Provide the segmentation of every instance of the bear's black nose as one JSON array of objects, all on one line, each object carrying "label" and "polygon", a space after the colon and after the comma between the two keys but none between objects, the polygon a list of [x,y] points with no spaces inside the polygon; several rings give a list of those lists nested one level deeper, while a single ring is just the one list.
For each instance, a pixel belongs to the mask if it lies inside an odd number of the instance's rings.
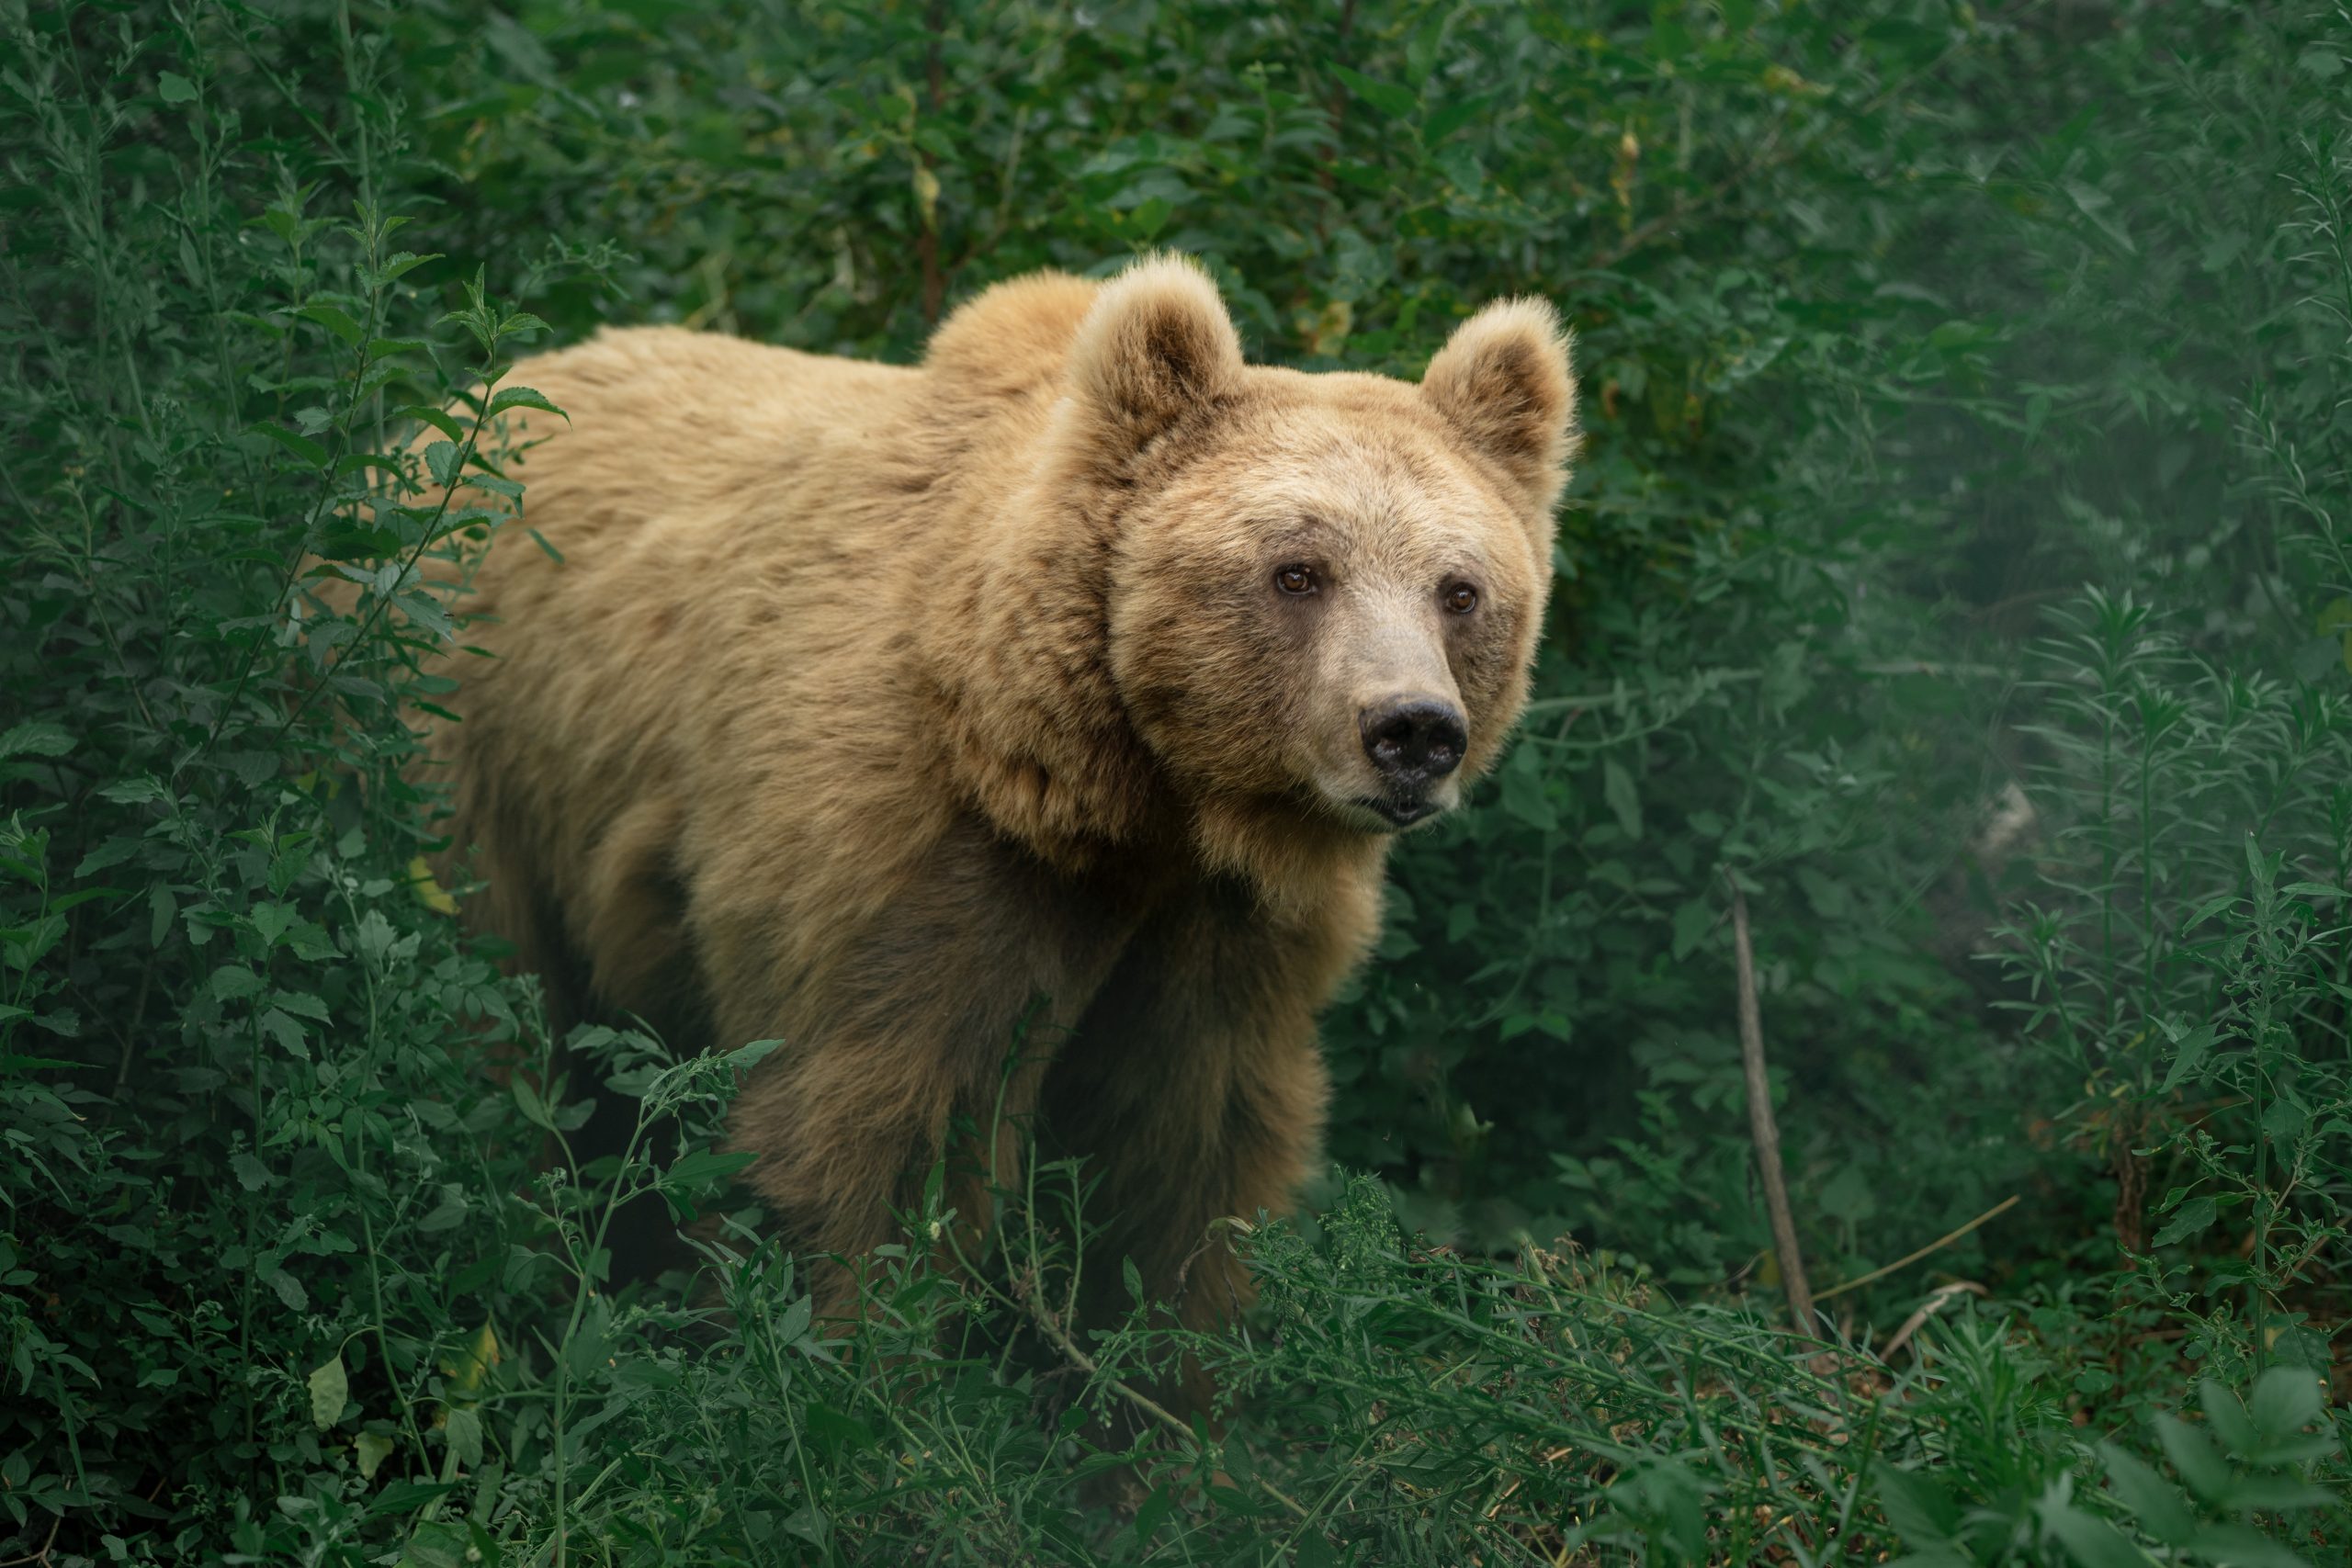
[{"label": "bear's black nose", "polygon": [[1408,787],[1422,786],[1443,777],[1458,768],[1467,741],[1463,714],[1451,703],[1425,697],[1395,698],[1368,708],[1360,716],[1360,728],[1365,751],[1376,769],[1394,784]]}]

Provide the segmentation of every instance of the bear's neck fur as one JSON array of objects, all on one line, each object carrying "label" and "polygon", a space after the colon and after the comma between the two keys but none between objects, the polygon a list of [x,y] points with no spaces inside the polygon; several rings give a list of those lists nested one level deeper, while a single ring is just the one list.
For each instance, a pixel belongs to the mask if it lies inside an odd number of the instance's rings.
[{"label": "bear's neck fur", "polygon": [[1109,636],[1113,550],[1128,496],[1159,483],[1182,446],[1180,412],[1153,425],[1148,409],[1105,440],[1100,411],[1071,388],[1070,355],[1102,286],[1069,276],[1044,274],[997,288],[948,320],[927,352],[920,439],[909,449],[910,479],[937,498],[933,529],[943,558],[935,581],[966,584],[961,593],[920,600],[921,655],[951,769],[972,805],[998,829],[1052,864],[1074,872],[1113,872],[1146,885],[1189,872],[1243,880],[1274,918],[1305,919],[1324,900],[1378,878],[1388,840],[1329,819],[1301,800],[1186,795],[1136,733],[1111,671]]}]

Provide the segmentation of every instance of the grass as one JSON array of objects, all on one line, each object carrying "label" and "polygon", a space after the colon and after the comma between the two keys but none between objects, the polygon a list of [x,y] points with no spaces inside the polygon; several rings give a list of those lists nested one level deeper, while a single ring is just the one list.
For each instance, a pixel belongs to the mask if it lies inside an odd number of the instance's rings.
[{"label": "grass", "polygon": [[[125,4],[0,7],[0,1562],[814,1562],[2324,1564],[2352,1534],[2339,1430],[2352,1060],[2352,288],[2344,11],[2284,7],[1348,5],[586,6]],[[998,1195],[989,1253],[943,1271],[926,1244],[879,1258],[854,1328],[831,1334],[708,1144],[755,1043],[548,1036],[536,987],[450,918],[466,891],[419,880],[437,804],[403,772],[447,690],[420,655],[463,631],[424,567],[531,543],[528,491],[506,479],[500,414],[531,402],[526,355],[612,321],[680,321],[819,350],[905,359],[954,299],[1039,265],[1100,271],[1150,244],[1203,255],[1261,359],[1414,375],[1452,322],[1493,294],[1544,292],[1577,325],[1588,427],[1528,728],[1462,819],[1401,847],[1380,953],[1328,1016],[1334,1168],[1293,1223],[1246,1216],[1262,1304],[1220,1333],[1072,1320],[1088,1173],[1042,1163]],[[1791,1333],[1746,1117],[1729,887],[1748,911],[1761,1034],[1817,1332]],[[695,1279],[613,1280],[606,1230],[632,1199],[698,1223]],[[601,1089],[690,1134],[582,1167],[567,1146]],[[1151,1393],[1186,1357],[1215,1371],[1232,1407],[1194,1427]],[[362,587],[347,614],[320,602],[308,559]],[[463,469],[489,500],[453,510],[424,481]],[[934,1197],[909,1234],[960,1235]]]}]

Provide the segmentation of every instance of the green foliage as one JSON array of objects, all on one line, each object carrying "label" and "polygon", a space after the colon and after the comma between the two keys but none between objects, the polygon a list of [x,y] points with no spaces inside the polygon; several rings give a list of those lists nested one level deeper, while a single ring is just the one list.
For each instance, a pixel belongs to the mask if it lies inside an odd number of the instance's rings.
[{"label": "green foliage", "polygon": [[[668,4],[0,5],[0,1558],[39,1562],[956,1562],[2234,1563],[2337,1561],[2352,1528],[2332,1405],[2345,1310],[2352,998],[2352,17],[2324,6],[1574,3]],[[447,597],[484,548],[535,548],[510,412],[548,408],[513,362],[609,321],[674,320],[815,349],[906,358],[955,300],[1041,265],[1100,273],[1153,244],[1201,254],[1261,359],[1416,375],[1452,323],[1497,293],[1547,294],[1577,326],[1587,429],[1528,728],[1472,811],[1401,844],[1382,953],[1331,1017],[1336,1176],[1312,1221],[1253,1228],[1265,1302],[1229,1332],[1077,1331],[1067,1306],[1086,1173],[1049,1167],[1001,1200],[989,1258],[944,1272],[926,1246],[880,1258],[854,1324],[818,1324],[794,1259],[719,1213],[691,1290],[613,1280],[608,1231],[633,1197],[700,1219],[733,1167],[708,1145],[750,1043],[684,1058],[636,1033],[549,1040],[533,988],[461,935],[418,857],[435,842],[435,798],[402,773],[448,692],[418,655],[465,632]],[[1830,1344],[1808,1354],[1774,1328],[1769,1234],[1751,1181],[1724,911],[1731,881],[1752,907],[1792,1189]],[[1230,1424],[1192,1427],[1153,1396],[1185,1356],[1220,1374]],[[624,1151],[587,1159],[588,1072],[642,1109]]]}]

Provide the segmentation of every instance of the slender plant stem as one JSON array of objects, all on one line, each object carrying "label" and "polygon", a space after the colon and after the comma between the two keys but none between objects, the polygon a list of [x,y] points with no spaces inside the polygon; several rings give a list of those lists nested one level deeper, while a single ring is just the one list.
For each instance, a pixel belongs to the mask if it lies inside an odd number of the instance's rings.
[{"label": "slender plant stem", "polygon": [[1730,887],[1737,988],[1738,1026],[1751,1136],[1773,1236],[1775,1252],[1793,1326],[1799,1333],[1811,1334],[1814,1328],[1814,1303],[1806,1280],[1784,1179],[1778,1126],[1771,1107],[1747,908],[1742,890],[1726,873]]}]

